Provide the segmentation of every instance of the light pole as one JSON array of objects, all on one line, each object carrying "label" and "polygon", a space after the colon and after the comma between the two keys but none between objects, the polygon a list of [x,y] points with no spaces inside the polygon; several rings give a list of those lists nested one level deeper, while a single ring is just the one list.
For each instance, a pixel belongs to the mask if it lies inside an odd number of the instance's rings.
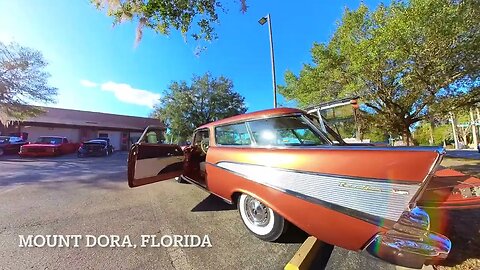
[{"label": "light pole", "polygon": [[261,18],[260,18],[258,22],[262,25],[264,25],[267,21],[268,23],[269,30],[270,50],[271,56],[272,76],[273,92],[274,104],[274,108],[277,108],[276,82],[275,63],[274,56],[274,52],[273,37],[272,32],[271,19],[270,14],[267,14],[267,15]]}]

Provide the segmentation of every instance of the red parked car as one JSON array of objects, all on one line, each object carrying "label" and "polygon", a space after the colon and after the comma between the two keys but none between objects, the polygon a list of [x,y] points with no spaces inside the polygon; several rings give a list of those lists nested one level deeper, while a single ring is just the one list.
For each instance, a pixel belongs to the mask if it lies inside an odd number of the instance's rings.
[{"label": "red parked car", "polygon": [[69,142],[67,138],[63,137],[51,136],[42,136],[37,139],[35,143],[30,144],[22,146],[20,149],[19,155],[22,157],[27,157],[50,156],[56,156],[64,154],[75,153],[80,145],[79,143],[73,143]]},{"label": "red parked car", "polygon": [[21,146],[22,146],[29,143],[28,142],[19,137],[11,136],[0,136],[0,156],[4,155],[5,154],[15,154],[19,152]]}]

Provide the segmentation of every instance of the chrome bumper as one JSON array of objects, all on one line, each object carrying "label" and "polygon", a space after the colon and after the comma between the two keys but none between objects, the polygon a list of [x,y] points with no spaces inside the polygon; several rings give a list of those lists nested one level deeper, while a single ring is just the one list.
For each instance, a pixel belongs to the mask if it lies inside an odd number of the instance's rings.
[{"label": "chrome bumper", "polygon": [[416,207],[409,211],[405,211],[393,228],[386,232],[377,234],[366,247],[365,250],[372,255],[383,260],[393,264],[411,268],[415,268],[420,269],[426,261],[434,261],[444,259],[448,256],[451,246],[450,240],[445,236],[435,233],[429,231],[430,221],[428,214],[420,208]]}]

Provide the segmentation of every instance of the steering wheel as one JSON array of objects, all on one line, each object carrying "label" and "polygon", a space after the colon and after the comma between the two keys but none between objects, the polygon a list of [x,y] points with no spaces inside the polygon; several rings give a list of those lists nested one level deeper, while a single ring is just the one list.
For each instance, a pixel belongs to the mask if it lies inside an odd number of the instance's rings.
[{"label": "steering wheel", "polygon": [[203,139],[202,139],[200,143],[201,149],[204,154],[208,154],[207,153],[209,146],[209,138],[205,138]]}]

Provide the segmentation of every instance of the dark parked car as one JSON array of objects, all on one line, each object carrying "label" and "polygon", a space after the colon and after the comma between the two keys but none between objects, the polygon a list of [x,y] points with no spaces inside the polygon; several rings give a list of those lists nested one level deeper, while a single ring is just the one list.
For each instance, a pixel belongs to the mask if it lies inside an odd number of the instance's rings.
[{"label": "dark parked car", "polygon": [[20,147],[29,143],[19,137],[11,136],[0,136],[0,156],[4,155],[5,154],[18,154],[20,150]]},{"label": "dark parked car", "polygon": [[78,157],[93,156],[108,156],[113,153],[113,148],[111,144],[110,146],[109,140],[106,140],[102,138],[103,139],[96,139],[85,142],[79,147],[77,154]]}]

